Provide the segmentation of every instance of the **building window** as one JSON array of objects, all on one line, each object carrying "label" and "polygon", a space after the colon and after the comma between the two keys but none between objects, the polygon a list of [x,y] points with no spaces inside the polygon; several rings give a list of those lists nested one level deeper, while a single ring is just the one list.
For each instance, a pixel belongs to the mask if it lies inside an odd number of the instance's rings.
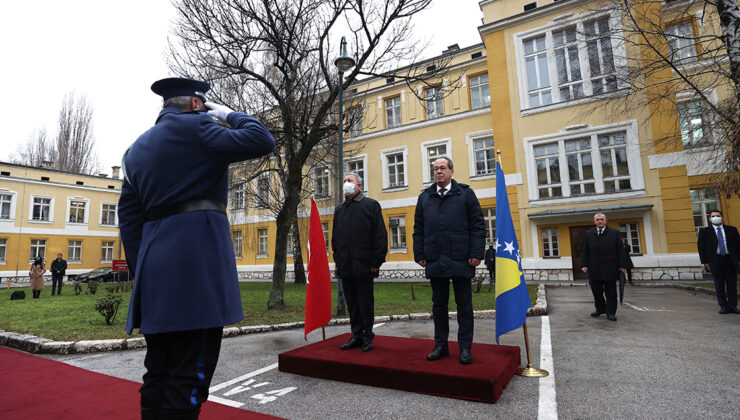
[{"label": "building window", "polygon": [[12,195],[10,194],[0,194],[0,219],[11,219],[11,213]]},{"label": "building window", "polygon": [[1,239],[0,240],[0,263],[4,263],[6,262],[7,244],[7,239],[3,238]]},{"label": "building window", "polygon": [[709,137],[710,131],[706,125],[708,121],[706,114],[705,103],[701,101],[693,101],[678,104],[678,111],[682,140],[683,145],[685,149],[703,146],[709,143]]},{"label": "building window", "polygon": [[406,249],[406,234],[405,217],[391,217],[389,219],[390,237],[391,249]]},{"label": "building window", "polygon": [[592,91],[593,95],[597,95],[605,92],[615,91],[617,88],[617,83],[608,17],[603,17],[586,23],[585,22],[584,27],[586,38],[586,44],[589,60],[589,68],[591,77]]},{"label": "building window", "polygon": [[232,186],[230,197],[230,201],[229,205],[232,210],[236,210],[243,209],[245,205],[245,183],[239,183]]},{"label": "building window", "polygon": [[695,42],[696,38],[693,27],[693,22],[690,21],[668,26],[665,31],[671,55],[670,58],[672,62],[683,63],[694,61],[697,59],[697,48]]},{"label": "building window", "polygon": [[294,256],[293,232],[293,231],[292,225],[288,233],[287,246],[287,256],[290,257]]},{"label": "building window", "polygon": [[527,88],[530,107],[535,107],[552,103],[552,99],[550,89],[550,85],[545,35],[524,41],[525,62],[527,79]]},{"label": "building window", "polygon": [[270,179],[269,175],[263,175],[256,178],[255,197],[255,208],[268,208],[270,200]]},{"label": "building window", "polygon": [[32,261],[37,257],[41,257],[45,261],[46,240],[32,239],[30,247],[30,256],[29,260]]},{"label": "building window", "polygon": [[545,228],[541,230],[542,235],[543,257],[547,258],[558,257],[560,256],[559,252],[558,233],[557,228]]},{"label": "building window", "polygon": [[386,167],[388,172],[389,188],[401,187],[406,185],[405,180],[405,166],[403,153],[394,153],[386,156],[387,163]]},{"label": "building window", "polygon": [[558,31],[553,31],[554,52],[557,71],[557,83],[561,101],[565,101],[580,98],[584,96],[583,87],[576,35],[576,27],[572,26]]},{"label": "building window", "polygon": [[638,227],[638,223],[629,223],[625,224],[620,224],[619,227],[621,234],[622,238],[630,245],[630,255],[641,255],[642,251],[641,247]]},{"label": "building window", "polygon": [[[242,232],[240,231],[233,231],[232,234],[233,249],[234,253],[236,259],[241,259],[242,257]],[[265,252],[266,254],[266,250],[265,248]]]},{"label": "building window", "polygon": [[537,180],[538,198],[562,197],[562,185],[560,181],[559,152],[558,143],[541,144],[534,147],[534,152],[536,168]]},{"label": "building window", "polygon": [[362,190],[367,192],[367,183],[368,181],[365,172],[365,161],[366,157],[364,155],[362,158],[354,159],[347,161],[347,173],[351,172],[355,173],[360,176],[363,180]]},{"label": "building window", "polygon": [[577,196],[595,193],[595,188],[593,168],[591,154],[591,142],[589,138],[565,141],[566,160],[567,158],[569,180],[571,191],[571,196]]},{"label": "building window", "polygon": [[112,241],[104,241],[102,242],[101,251],[101,262],[112,262],[113,258],[114,246],[114,242]]},{"label": "building window", "polygon": [[[363,112],[363,108],[358,106],[348,110],[347,119],[349,137],[351,138],[360,136],[362,134]],[[400,111],[399,116],[400,118]],[[399,107],[400,110],[400,104]]]},{"label": "building window", "polygon": [[330,189],[330,170],[326,167],[319,167],[314,169],[314,184],[315,196],[318,198],[327,198],[331,196]]},{"label": "building window", "polygon": [[483,75],[474,76],[469,79],[469,84],[471,103],[471,107],[473,110],[490,106],[490,96],[488,78],[488,74],[481,74]]},{"label": "building window", "polygon": [[495,166],[495,154],[493,137],[483,137],[485,138],[473,139],[473,150],[475,162],[475,175],[484,175],[495,174],[496,169]]},{"label": "building window", "polygon": [[67,262],[81,262],[82,241],[78,240],[68,240],[68,249]]},{"label": "building window", "polygon": [[690,190],[690,198],[692,203],[692,207],[695,229],[698,235],[699,229],[708,226],[708,218],[712,211],[719,210],[719,200],[714,189],[708,188],[702,189]]},{"label": "building window", "polygon": [[82,201],[72,200],[69,205],[69,220],[68,218],[69,223],[85,223],[85,210],[86,202]]},{"label": "building window", "polygon": [[401,106],[400,97],[393,97],[385,100],[386,126],[386,128],[393,128],[401,125],[401,114],[400,110]]},{"label": "building window", "polygon": [[439,158],[448,156],[448,148],[446,143],[444,144],[438,144],[425,147],[425,153],[427,160],[427,165],[428,171],[425,182],[434,182],[434,162]]},{"label": "building window", "polygon": [[604,192],[610,192],[627,190],[631,190],[630,179],[630,174],[628,166],[626,142],[624,132],[608,134],[598,136],[600,161],[602,169]]},{"label": "building window", "polygon": [[33,197],[32,212],[32,220],[37,221],[50,221],[51,198]]},{"label": "building window", "polygon": [[495,243],[496,239],[496,212],[495,208],[483,208],[484,221],[486,226],[487,243]]},{"label": "building window", "polygon": [[268,249],[268,234],[267,229],[258,229],[258,257],[267,257]]},{"label": "building window", "polygon": [[440,117],[444,115],[443,100],[443,91],[441,87],[433,87],[426,89],[425,95],[426,119],[432,119]]},{"label": "building window", "polygon": [[101,211],[101,225],[116,225],[116,218],[117,204],[103,203]]},{"label": "building window", "polygon": [[329,253],[329,229],[328,222],[322,222],[322,229],[326,248],[327,256]]}]

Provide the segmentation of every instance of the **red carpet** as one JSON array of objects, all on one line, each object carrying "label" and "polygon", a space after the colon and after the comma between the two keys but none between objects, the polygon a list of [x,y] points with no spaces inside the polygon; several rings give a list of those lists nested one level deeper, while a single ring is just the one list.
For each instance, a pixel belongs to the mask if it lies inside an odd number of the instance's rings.
[{"label": "red carpet", "polygon": [[[0,346],[0,419],[6,420],[17,419],[29,420],[36,419],[139,419],[140,415],[139,383],[93,372],[59,362],[35,356]],[[202,407],[200,419],[275,419],[275,417],[223,405],[208,401]]]},{"label": "red carpet", "polygon": [[449,342],[450,356],[433,362],[427,361],[426,356],[435,344],[430,340],[383,336],[375,336],[374,341],[374,350],[363,354],[359,348],[341,351],[338,346],[348,341],[350,333],[342,335],[279,354],[279,370],[302,375],[427,394],[493,403],[499,398],[520,363],[520,347],[473,343],[471,350],[474,362],[469,365],[458,364],[459,350],[456,342]]}]

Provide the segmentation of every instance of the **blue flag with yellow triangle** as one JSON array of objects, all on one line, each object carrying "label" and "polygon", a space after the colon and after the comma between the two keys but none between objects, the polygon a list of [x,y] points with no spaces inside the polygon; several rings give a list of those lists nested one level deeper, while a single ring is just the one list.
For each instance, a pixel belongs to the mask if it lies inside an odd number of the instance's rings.
[{"label": "blue flag with yellow triangle", "polygon": [[516,236],[510,210],[504,175],[499,163],[497,161],[496,174],[496,241],[495,268],[496,280],[495,284],[496,306],[496,343],[501,335],[518,328],[526,322],[527,311],[532,304],[524,280],[521,262],[521,255]]}]

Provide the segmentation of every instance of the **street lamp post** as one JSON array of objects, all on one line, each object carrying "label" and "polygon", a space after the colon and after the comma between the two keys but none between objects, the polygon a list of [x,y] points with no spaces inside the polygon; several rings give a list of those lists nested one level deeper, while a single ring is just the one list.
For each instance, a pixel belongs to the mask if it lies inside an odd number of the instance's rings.
[{"label": "street lamp post", "polygon": [[[344,124],[343,107],[343,74],[355,66],[355,60],[347,54],[347,45],[345,37],[343,35],[340,45],[340,56],[333,61],[339,72],[339,87],[338,102],[339,112],[338,135],[338,157],[337,180],[338,193],[336,199],[336,206],[341,205],[343,198],[343,192],[341,186],[343,182],[344,169],[343,164],[343,154],[344,132],[343,128]],[[337,277],[337,315],[342,315],[345,313],[346,303],[343,294],[343,289],[341,280]]]}]

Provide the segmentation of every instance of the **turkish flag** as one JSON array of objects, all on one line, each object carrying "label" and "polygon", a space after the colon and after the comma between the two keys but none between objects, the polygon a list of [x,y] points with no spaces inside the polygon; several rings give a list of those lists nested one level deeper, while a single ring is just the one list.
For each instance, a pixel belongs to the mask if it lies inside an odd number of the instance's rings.
[{"label": "turkish flag", "polygon": [[312,196],[310,219],[308,249],[308,277],[306,289],[304,341],[308,333],[327,324],[331,318],[331,280],[326,247],[319,211]]}]

